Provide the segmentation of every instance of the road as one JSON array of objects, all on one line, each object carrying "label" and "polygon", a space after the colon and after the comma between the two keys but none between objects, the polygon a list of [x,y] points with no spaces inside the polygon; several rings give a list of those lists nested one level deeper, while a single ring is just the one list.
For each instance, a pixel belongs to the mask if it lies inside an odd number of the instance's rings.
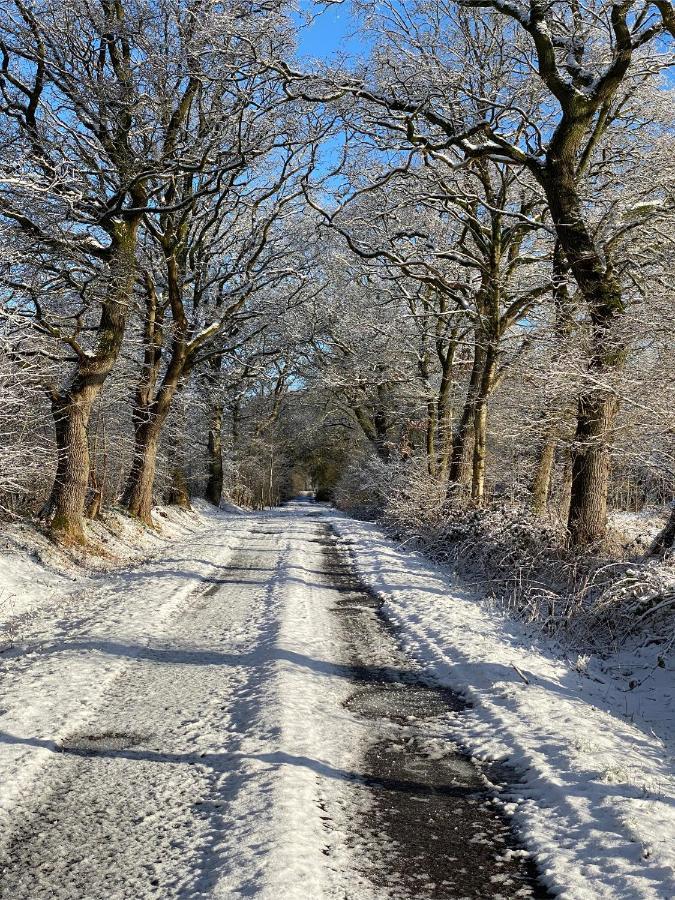
[{"label": "road", "polygon": [[[317,898],[508,898],[545,896],[508,825],[492,802],[492,783],[500,774],[483,772],[448,741],[438,754],[448,717],[462,716],[462,698],[428,682],[399,646],[395,632],[382,616],[379,601],[361,585],[319,508],[299,502],[276,512],[247,516],[225,543],[217,529],[197,537],[171,556],[150,562],[103,589],[99,615],[64,630],[59,642],[43,642],[22,675],[37,674],[64,716],[55,734],[3,733],[5,745],[39,760],[0,844],[0,897],[16,900],[206,897]],[[143,641],[134,639],[119,616],[100,626],[121,588],[137,610],[163,589],[172,615],[152,614]],[[82,694],[92,690],[85,714],[68,716],[74,693],[62,693],[77,670]],[[95,657],[99,669],[81,669]],[[107,673],[97,693],[92,683]]]}]

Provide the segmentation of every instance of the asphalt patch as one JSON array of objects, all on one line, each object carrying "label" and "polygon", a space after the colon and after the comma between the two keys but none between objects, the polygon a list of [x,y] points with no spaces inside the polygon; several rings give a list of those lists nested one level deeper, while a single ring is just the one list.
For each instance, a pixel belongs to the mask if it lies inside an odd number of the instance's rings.
[{"label": "asphalt patch", "polygon": [[70,735],[59,742],[56,747],[57,752],[70,753],[85,756],[95,756],[101,754],[109,754],[116,751],[122,751],[139,745],[148,740],[149,736],[131,733],[112,731],[97,733],[91,733],[81,732]]}]

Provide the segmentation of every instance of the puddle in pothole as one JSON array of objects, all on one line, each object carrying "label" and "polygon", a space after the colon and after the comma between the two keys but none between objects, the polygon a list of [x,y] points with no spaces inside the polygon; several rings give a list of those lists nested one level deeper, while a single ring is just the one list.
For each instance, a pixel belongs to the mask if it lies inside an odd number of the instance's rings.
[{"label": "puddle in pothole", "polygon": [[125,750],[139,745],[149,739],[149,735],[143,735],[135,733],[109,731],[100,733],[75,733],[61,740],[55,749],[60,752],[84,755],[95,755]]},{"label": "puddle in pothole", "polygon": [[374,595],[362,594],[355,594],[351,588],[345,587],[335,586],[335,590],[345,595],[337,602],[340,612],[347,615],[351,612],[360,613],[367,609],[379,611],[383,604],[382,600]]},{"label": "puddle in pothole", "polygon": [[332,608],[341,632],[344,662],[351,668],[355,690],[345,702],[346,709],[372,723],[372,742],[363,756],[360,778],[368,790],[368,800],[354,824],[351,845],[362,848],[363,872],[381,896],[394,900],[454,900],[474,898],[498,900],[551,897],[538,881],[536,869],[500,808],[489,780],[473,761],[449,740],[442,742],[442,717],[459,714],[469,706],[461,696],[449,689],[430,683],[402,650],[396,629],[381,612],[382,600],[360,582],[349,560],[342,554],[328,525],[322,542],[326,576],[341,596]]},{"label": "puddle in pothole", "polygon": [[347,708],[361,716],[373,719],[386,719],[396,722],[405,723],[414,720],[423,720],[444,715],[450,711],[459,711],[466,708],[466,703],[454,692],[442,688],[413,683],[395,682],[369,686],[349,697],[345,703]]}]

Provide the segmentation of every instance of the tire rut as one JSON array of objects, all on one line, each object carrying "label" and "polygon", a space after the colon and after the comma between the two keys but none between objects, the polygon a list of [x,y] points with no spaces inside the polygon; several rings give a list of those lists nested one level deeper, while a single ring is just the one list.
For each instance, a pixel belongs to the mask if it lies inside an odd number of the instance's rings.
[{"label": "tire rut", "polygon": [[551,894],[538,882],[536,868],[494,799],[508,785],[489,780],[483,769],[444,736],[443,717],[461,714],[468,704],[460,695],[425,678],[423,672],[403,652],[395,630],[382,613],[382,601],[361,582],[329,526],[322,526],[321,542],[326,576],[340,596],[333,610],[342,641],[345,662],[350,666],[354,690],[344,704],[354,715],[372,723],[372,731],[362,760],[362,781],[367,789],[367,801],[361,809],[353,830],[360,835],[355,844],[371,849],[361,866],[379,896],[393,900],[480,898],[548,898]]}]

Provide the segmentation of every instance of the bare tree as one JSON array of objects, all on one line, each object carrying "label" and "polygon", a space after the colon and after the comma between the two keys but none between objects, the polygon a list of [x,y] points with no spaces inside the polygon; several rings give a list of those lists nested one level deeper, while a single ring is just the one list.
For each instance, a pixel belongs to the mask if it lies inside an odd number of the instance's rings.
[{"label": "bare tree", "polygon": [[[229,127],[219,139],[225,158],[214,165],[219,177],[211,188],[212,175],[205,175],[205,188],[193,174],[168,184],[156,221],[147,216],[148,241],[144,283],[146,314],[144,364],[134,403],[135,450],[134,460],[122,501],[131,513],[150,524],[155,461],[159,436],[177,391],[203,352],[211,348],[215,340],[235,327],[235,318],[263,286],[267,289],[295,273],[290,257],[294,246],[289,231],[279,227],[289,206],[299,194],[297,181],[311,157],[301,139],[295,145],[285,132],[280,116],[272,114],[279,100],[266,83],[262,98],[257,84],[242,104],[238,87],[237,102],[241,116],[225,115],[221,106],[217,113]],[[257,111],[249,126],[244,115],[256,97]],[[166,347],[163,334],[171,334]],[[267,106],[267,115],[263,115],[263,100]]]},{"label": "bare tree", "polygon": [[[386,296],[385,281],[393,298],[407,296],[408,313],[421,329],[417,371],[430,393],[430,351],[432,343],[441,371],[438,397],[427,403],[427,445],[431,474],[437,474],[436,433],[440,425],[440,474],[449,473],[449,496],[455,498],[468,473],[473,503],[481,505],[484,495],[489,397],[506,375],[513,353],[514,331],[551,287],[543,201],[536,185],[522,180],[510,167],[484,160],[472,160],[459,170],[428,157],[424,166],[388,169],[370,181],[361,178],[353,194],[330,211],[321,210],[327,222],[343,236],[352,252],[377,272]],[[452,367],[460,334],[464,343],[471,333],[473,359],[464,407],[454,429],[449,428]],[[527,343],[527,333],[522,333],[520,343]]]},{"label": "bare tree", "polygon": [[[157,204],[166,201],[165,182],[200,171],[211,162],[192,146],[191,130],[198,121],[201,153],[208,142],[207,134],[220,130],[220,113],[213,101],[224,92],[218,81],[236,79],[244,64],[231,58],[248,45],[237,32],[238,21],[199,4],[158,4],[150,0],[92,5],[82,0],[64,9],[60,3],[44,0],[29,4],[17,0],[6,7],[0,21],[2,128],[9,154],[5,164],[0,195],[0,216],[13,227],[25,251],[39,256],[38,284],[24,285],[29,296],[36,328],[66,350],[64,373],[49,387],[59,450],[54,488],[44,510],[53,531],[68,540],[81,542],[89,473],[87,430],[92,407],[119,354],[137,277],[137,240],[145,216],[155,214]],[[53,272],[52,292],[60,302],[49,305],[40,294],[48,270]]]}]

